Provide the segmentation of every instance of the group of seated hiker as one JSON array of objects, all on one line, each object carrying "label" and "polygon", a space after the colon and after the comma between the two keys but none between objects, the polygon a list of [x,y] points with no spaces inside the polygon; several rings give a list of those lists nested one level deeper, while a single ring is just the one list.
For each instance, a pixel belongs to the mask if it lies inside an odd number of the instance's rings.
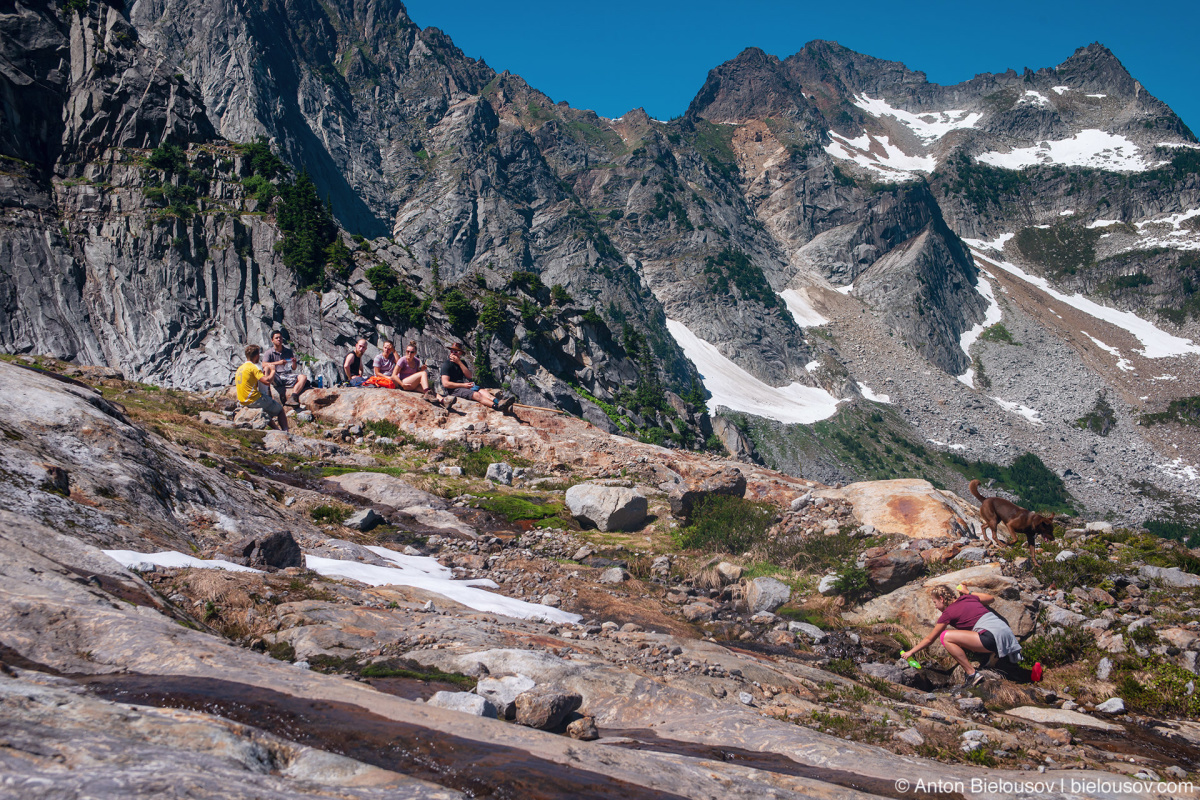
[{"label": "group of seated hiker", "polygon": [[471,400],[503,412],[509,411],[516,400],[511,394],[480,388],[473,380],[473,374],[463,358],[463,347],[457,342],[450,344],[448,358],[442,363],[439,375],[440,383],[446,394],[440,397],[431,384],[429,368],[419,358],[416,341],[409,341],[403,356],[398,356],[392,343],[385,340],[380,347],[380,352],[371,362],[371,374],[367,373],[365,358],[368,340],[360,338],[343,360],[343,371],[351,386],[371,385],[422,393],[430,402],[450,408],[460,399]]},{"label": "group of seated hiker", "polygon": [[[342,369],[349,386],[373,386],[421,393],[426,400],[449,409],[460,399],[473,401],[502,412],[510,411],[516,400],[511,393],[483,388],[474,382],[473,373],[464,359],[462,344],[450,343],[448,355],[440,367],[439,382],[445,394],[440,396],[431,383],[429,367],[419,358],[415,340],[409,342],[402,357],[398,355],[392,342],[384,340],[375,359],[366,360],[368,341],[361,337],[343,360]],[[263,409],[272,419],[272,425],[287,431],[285,404],[298,404],[298,397],[308,383],[308,376],[296,372],[297,360],[292,350],[284,345],[282,332],[272,333],[272,345],[264,354],[258,344],[246,347],[246,362],[239,368],[235,379],[238,401],[242,406]],[[271,395],[272,386],[280,392],[281,402],[276,402]]]}]

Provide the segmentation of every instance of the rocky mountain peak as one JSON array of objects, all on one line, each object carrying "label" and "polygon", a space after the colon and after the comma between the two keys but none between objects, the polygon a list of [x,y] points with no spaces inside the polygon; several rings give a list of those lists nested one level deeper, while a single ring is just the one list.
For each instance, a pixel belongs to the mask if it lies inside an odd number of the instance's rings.
[{"label": "rocky mountain peak", "polygon": [[711,70],[705,83],[691,103],[686,115],[690,120],[703,119],[719,123],[735,123],[749,119],[777,115],[795,107],[801,95],[799,86],[792,83],[778,58],[756,47],[751,47],[744,50],[735,58]]},{"label": "rocky mountain peak", "polygon": [[1078,49],[1072,55],[1056,68],[1057,77],[1070,81],[1071,85],[1096,92],[1108,92],[1125,96],[1135,95],[1137,83],[1117,57],[1105,46],[1097,41]]}]

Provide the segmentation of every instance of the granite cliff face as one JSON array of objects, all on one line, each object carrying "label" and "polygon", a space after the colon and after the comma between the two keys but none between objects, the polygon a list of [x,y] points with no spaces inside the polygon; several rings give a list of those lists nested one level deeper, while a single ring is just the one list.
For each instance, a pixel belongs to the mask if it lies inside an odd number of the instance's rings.
[{"label": "granite cliff face", "polygon": [[[112,365],[139,379],[190,388],[225,384],[243,344],[284,326],[315,372],[330,377],[352,339],[416,338],[426,359],[440,359],[444,340],[460,338],[525,402],[564,408],[604,427],[696,447],[714,433],[694,394],[720,370],[741,390],[714,392],[709,405],[729,408],[756,380],[855,404],[886,395],[903,412],[910,439],[950,444],[973,458],[1000,461],[1054,439],[1067,444],[1042,452],[1057,472],[1081,473],[1095,436],[1074,425],[1104,393],[1121,398],[1115,413],[1142,456],[1107,467],[1124,477],[1186,492],[1187,481],[1157,465],[1200,459],[1193,445],[1135,429],[1138,415],[1197,392],[1187,368],[1128,360],[1139,344],[1114,344],[1134,323],[1108,331],[1094,317],[1042,331],[1056,347],[1004,358],[981,335],[987,327],[1047,323],[1027,281],[996,265],[999,261],[1120,310],[1138,311],[1180,342],[1195,332],[1200,162],[1194,135],[1099,43],[1081,49],[1057,67],[979,76],[956,86],[938,86],[905,66],[816,41],[784,60],[752,48],[712,70],[683,117],[664,124],[636,109],[613,121],[554,101],[520,78],[464,56],[444,32],[416,27],[397,0],[357,3],[272,0],[252,7],[223,0],[140,0],[129,5],[26,3],[0,14],[5,69],[0,73],[0,348]],[[283,262],[280,202],[266,197],[247,145],[260,137],[297,173],[304,168],[339,223],[343,254],[314,287]],[[1079,386],[1035,404],[1027,389],[1079,370]],[[746,430],[722,421],[717,437],[736,452],[753,452]],[[147,160],[165,145],[182,147],[186,163],[164,171]],[[716,350],[684,353],[667,320]],[[1135,494],[1121,487],[1095,502],[1139,510]],[[865,467],[842,452],[843,478],[864,477]]]}]

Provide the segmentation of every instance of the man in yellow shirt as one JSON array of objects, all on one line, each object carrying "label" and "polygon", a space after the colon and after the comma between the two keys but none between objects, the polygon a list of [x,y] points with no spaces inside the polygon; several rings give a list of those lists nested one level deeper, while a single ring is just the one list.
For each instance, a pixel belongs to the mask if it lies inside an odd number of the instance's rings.
[{"label": "man in yellow shirt", "polygon": [[271,388],[275,373],[275,365],[268,363],[263,370],[258,365],[261,355],[261,346],[252,344],[245,348],[246,361],[236,372],[235,381],[238,403],[244,407],[262,409],[270,419],[272,426],[284,431],[288,431],[288,422],[284,407],[271,396]]}]

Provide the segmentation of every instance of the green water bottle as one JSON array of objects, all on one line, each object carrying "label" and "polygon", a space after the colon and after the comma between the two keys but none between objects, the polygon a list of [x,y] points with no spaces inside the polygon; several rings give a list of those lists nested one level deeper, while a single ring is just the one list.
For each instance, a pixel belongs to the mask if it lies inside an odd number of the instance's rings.
[{"label": "green water bottle", "polygon": [[921,668],[920,662],[912,656],[907,656],[907,662],[912,668],[917,669]]}]

